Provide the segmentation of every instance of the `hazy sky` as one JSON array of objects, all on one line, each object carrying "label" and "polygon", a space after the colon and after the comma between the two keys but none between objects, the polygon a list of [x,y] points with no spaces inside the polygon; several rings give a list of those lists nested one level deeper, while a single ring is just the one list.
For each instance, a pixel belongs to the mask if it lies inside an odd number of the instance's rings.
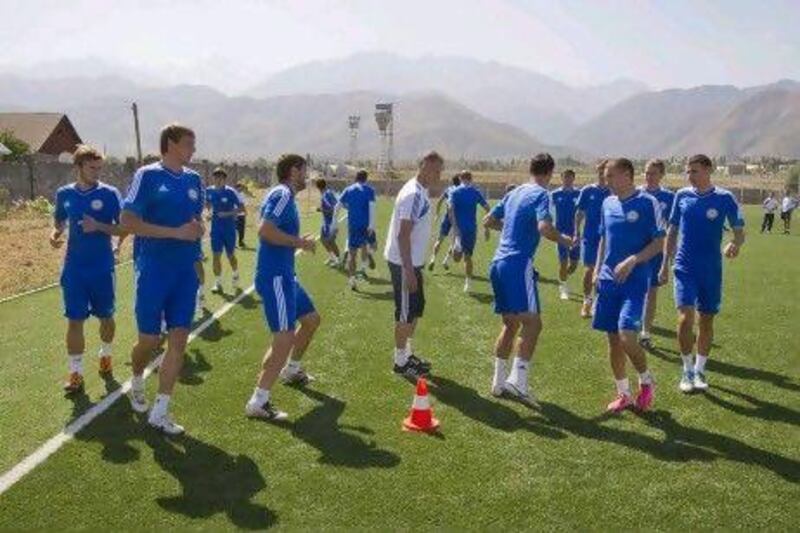
[{"label": "hazy sky", "polygon": [[171,82],[210,83],[231,92],[249,85],[271,72],[305,61],[334,58],[365,51],[387,51],[413,57],[426,54],[466,56],[529,68],[574,84],[585,84],[625,77],[641,80],[654,88],[683,87],[707,83],[758,84],[782,78],[800,79],[800,0],[638,0],[316,0],[312,1],[202,0],[0,0],[0,63],[17,70],[35,65],[34,71],[49,72],[38,63],[56,61],[49,69],[72,64],[67,61],[95,57],[127,69],[123,72]]}]

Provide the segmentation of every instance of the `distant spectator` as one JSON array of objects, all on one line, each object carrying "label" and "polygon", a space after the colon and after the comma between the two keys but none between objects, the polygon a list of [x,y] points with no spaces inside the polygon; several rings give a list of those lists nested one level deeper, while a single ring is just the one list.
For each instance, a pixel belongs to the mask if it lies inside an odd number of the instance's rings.
[{"label": "distant spectator", "polygon": [[779,202],[774,197],[774,193],[770,192],[768,196],[764,201],[762,205],[764,212],[764,216],[761,228],[761,233],[767,231],[771,233],[776,212],[780,206]]},{"label": "distant spectator", "polygon": [[238,248],[245,248],[244,238],[246,223],[246,206],[245,197],[243,191],[243,185],[238,181],[234,186],[237,195],[241,206],[241,210],[238,214],[236,220],[236,226],[238,237]]},{"label": "distant spectator", "polygon": [[791,218],[792,212],[798,205],[798,200],[790,194],[791,193],[787,190],[784,195],[781,206],[781,218],[784,224],[784,234],[790,234]]}]

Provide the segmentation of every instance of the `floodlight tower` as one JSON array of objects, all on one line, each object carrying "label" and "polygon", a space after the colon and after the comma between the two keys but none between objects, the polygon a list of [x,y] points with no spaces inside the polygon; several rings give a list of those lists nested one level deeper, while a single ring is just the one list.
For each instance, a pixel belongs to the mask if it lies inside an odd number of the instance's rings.
[{"label": "floodlight tower", "polygon": [[392,168],[393,164],[393,103],[377,103],[375,109],[375,118],[379,129],[380,139],[380,150],[378,162],[378,172],[382,174]]},{"label": "floodlight tower", "polygon": [[357,157],[357,148],[360,120],[360,115],[355,114],[348,117],[348,127],[350,136],[349,157],[350,164],[355,164]]}]

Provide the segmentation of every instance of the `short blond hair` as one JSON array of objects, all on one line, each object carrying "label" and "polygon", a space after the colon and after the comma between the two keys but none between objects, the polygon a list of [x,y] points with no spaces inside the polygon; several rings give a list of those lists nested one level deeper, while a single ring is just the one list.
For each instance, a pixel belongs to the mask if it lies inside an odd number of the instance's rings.
[{"label": "short blond hair", "polygon": [[84,144],[78,145],[78,146],[73,154],[73,165],[80,167],[85,163],[91,161],[100,161],[104,160],[104,157],[98,149],[92,146]]}]

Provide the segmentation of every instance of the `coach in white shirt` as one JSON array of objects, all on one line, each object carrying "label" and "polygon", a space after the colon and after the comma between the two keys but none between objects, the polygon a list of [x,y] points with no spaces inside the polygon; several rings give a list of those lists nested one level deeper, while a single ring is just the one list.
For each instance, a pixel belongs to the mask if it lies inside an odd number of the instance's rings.
[{"label": "coach in white shirt", "polygon": [[444,164],[443,158],[437,152],[430,152],[421,159],[417,175],[405,183],[397,195],[386,241],[384,255],[388,263],[392,281],[395,305],[395,328],[394,373],[414,378],[427,374],[431,365],[412,354],[411,342],[418,319],[422,316],[425,305],[422,273],[431,232],[431,205],[428,192],[429,185],[439,181]]},{"label": "coach in white shirt", "polygon": [[781,218],[784,224],[784,234],[789,234],[790,231],[792,211],[796,208],[798,204],[796,199],[792,196],[788,190],[787,190],[782,200],[781,211]]}]

